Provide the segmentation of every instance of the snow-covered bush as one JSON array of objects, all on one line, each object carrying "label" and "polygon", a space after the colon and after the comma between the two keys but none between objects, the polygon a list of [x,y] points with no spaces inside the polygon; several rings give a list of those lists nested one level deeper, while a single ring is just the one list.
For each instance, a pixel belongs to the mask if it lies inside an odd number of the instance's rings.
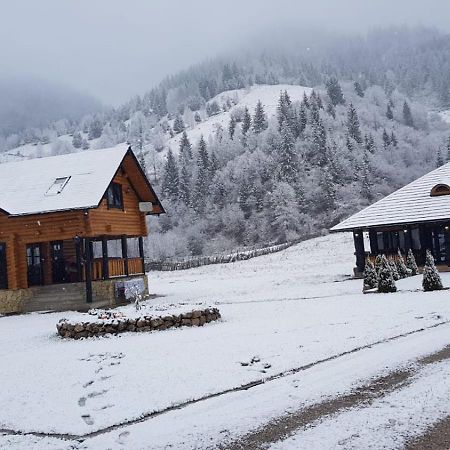
[{"label": "snow-covered bush", "polygon": [[426,255],[426,259],[423,271],[423,279],[422,284],[424,291],[428,291],[439,290],[443,289],[442,281],[440,276],[435,265],[434,257],[428,249]]},{"label": "snow-covered bush", "polygon": [[379,270],[377,279],[378,283],[378,292],[383,293],[387,293],[396,292],[397,289],[395,283],[391,269],[391,265],[384,254],[381,258],[380,270]]},{"label": "snow-covered bush", "polygon": [[400,279],[400,275],[397,269],[397,265],[394,259],[392,258],[391,257],[388,261],[389,264],[391,269],[392,274],[394,281],[398,281]]},{"label": "snow-covered bush", "polygon": [[409,276],[411,276],[411,270],[408,269],[405,263],[404,257],[401,253],[400,248],[398,251],[398,258],[396,263],[397,269],[398,275],[399,273],[400,278],[405,278]]},{"label": "snow-covered bush", "polygon": [[377,276],[374,265],[373,264],[370,259],[366,260],[365,268],[363,274],[364,278],[363,287],[363,291],[365,290],[372,289],[377,287]]},{"label": "snow-covered bush", "polygon": [[416,263],[414,255],[411,249],[408,250],[406,265],[407,267],[411,272],[411,276],[414,276],[418,274],[419,273],[417,264]]}]

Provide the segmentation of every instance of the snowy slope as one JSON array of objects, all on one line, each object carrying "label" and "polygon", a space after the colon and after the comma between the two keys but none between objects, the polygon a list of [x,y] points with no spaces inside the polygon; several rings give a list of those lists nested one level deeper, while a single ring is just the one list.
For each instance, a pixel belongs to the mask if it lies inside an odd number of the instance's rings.
[{"label": "snowy slope", "polygon": [[[204,448],[245,432],[297,405],[316,402],[339,391],[351,390],[352,386],[450,343],[450,325],[441,325],[385,347],[372,344],[409,332],[437,325],[450,319],[448,291],[425,293],[420,291],[420,276],[398,282],[399,292],[394,294],[365,295],[361,293],[361,280],[348,280],[354,261],[351,235],[338,234],[310,240],[278,253],[231,264],[207,266],[186,271],[149,274],[150,289],[160,297],[146,303],[146,314],[179,306],[197,308],[199,304],[216,304],[222,313],[222,321],[199,328],[184,328],[151,333],[128,334],[78,341],[61,340],[55,334],[55,325],[62,316],[72,320],[84,318],[81,313],[35,314],[0,318],[0,358],[2,362],[0,401],[0,429],[66,432],[83,434],[191,400],[237,387],[364,346],[371,347],[345,358],[339,358],[310,372],[289,376],[251,391],[225,395],[127,427],[112,431],[84,443],[91,449],[120,448],[119,441],[131,448]],[[0,436],[0,447],[15,448],[43,448],[40,439],[24,444],[34,437]],[[449,286],[450,274],[444,274],[444,283]]]},{"label": "snowy slope", "polygon": [[439,115],[444,122],[449,123],[450,123],[450,110],[439,111]]},{"label": "snowy slope", "polygon": [[[189,139],[192,144],[196,144],[203,135],[207,142],[209,136],[216,132],[219,127],[226,131],[230,120],[230,114],[234,109],[239,108],[248,107],[252,116],[258,100],[261,100],[268,118],[276,114],[277,104],[281,91],[287,91],[292,101],[300,101],[305,91],[308,96],[313,89],[301,86],[280,84],[278,85],[255,85],[246,89],[232,90],[221,93],[212,99],[211,102],[215,100],[220,106],[224,104],[229,100],[235,105],[229,110],[208,118],[194,127],[186,130]],[[181,134],[179,134],[168,141],[167,145],[174,151],[178,150]]]}]

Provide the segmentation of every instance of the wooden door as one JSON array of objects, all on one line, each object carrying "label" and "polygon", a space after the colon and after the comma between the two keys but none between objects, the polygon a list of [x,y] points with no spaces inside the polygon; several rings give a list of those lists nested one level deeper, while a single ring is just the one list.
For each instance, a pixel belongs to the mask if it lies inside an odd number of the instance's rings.
[{"label": "wooden door", "polygon": [[66,263],[64,255],[63,241],[55,241],[51,243],[51,249],[52,271],[52,279],[53,283],[60,283],[67,282],[68,279],[66,267]]},{"label": "wooden door", "polygon": [[0,243],[0,289],[7,289],[7,269],[6,250],[6,244],[4,243]]},{"label": "wooden door", "polygon": [[28,277],[28,286],[43,285],[42,260],[42,253],[40,244],[29,244],[26,248],[27,261]]}]

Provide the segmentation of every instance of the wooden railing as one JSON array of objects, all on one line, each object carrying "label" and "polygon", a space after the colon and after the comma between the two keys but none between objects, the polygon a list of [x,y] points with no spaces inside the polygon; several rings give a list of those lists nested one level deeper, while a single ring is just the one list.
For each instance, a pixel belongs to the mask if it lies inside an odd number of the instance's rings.
[{"label": "wooden railing", "polygon": [[[125,262],[126,260],[123,258],[108,258],[108,265],[109,277],[111,278],[127,276]],[[128,275],[135,275],[144,273],[144,266],[142,258],[128,258]],[[92,280],[99,280],[103,279],[103,258],[95,258],[92,262]]]}]

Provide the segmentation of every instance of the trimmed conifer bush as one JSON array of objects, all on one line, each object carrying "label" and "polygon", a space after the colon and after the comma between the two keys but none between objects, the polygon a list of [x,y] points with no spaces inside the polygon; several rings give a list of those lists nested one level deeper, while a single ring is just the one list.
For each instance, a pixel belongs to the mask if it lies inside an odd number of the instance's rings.
[{"label": "trimmed conifer bush", "polygon": [[392,274],[394,281],[398,281],[400,278],[400,276],[397,270],[397,266],[395,260],[391,258],[389,258],[388,262],[390,266]]},{"label": "trimmed conifer bush", "polygon": [[398,258],[396,263],[397,267],[397,271],[400,277],[401,278],[405,278],[411,275],[411,271],[406,267],[405,261],[401,252],[399,248],[398,253]]},{"label": "trimmed conifer bush", "polygon": [[408,251],[406,264],[407,268],[411,270],[411,275],[414,276],[418,274],[419,273],[415,258],[413,253],[411,249],[408,250]]},{"label": "trimmed conifer bush", "polygon": [[380,268],[377,279],[378,283],[378,292],[383,293],[387,293],[396,292],[397,289],[395,283],[391,269],[391,265],[384,254],[381,258]]},{"label": "trimmed conifer bush", "polygon": [[363,290],[373,289],[377,287],[377,276],[374,265],[373,264],[370,259],[366,260],[365,268],[363,273],[364,279],[363,286]]},{"label": "trimmed conifer bush", "polygon": [[422,284],[424,291],[428,291],[439,290],[443,289],[442,281],[438,271],[435,265],[434,257],[428,249],[426,252],[426,259],[423,271],[423,277]]},{"label": "trimmed conifer bush", "polygon": [[375,265],[374,265],[376,273],[378,274],[381,267],[382,259],[382,255],[377,255],[375,261]]}]

